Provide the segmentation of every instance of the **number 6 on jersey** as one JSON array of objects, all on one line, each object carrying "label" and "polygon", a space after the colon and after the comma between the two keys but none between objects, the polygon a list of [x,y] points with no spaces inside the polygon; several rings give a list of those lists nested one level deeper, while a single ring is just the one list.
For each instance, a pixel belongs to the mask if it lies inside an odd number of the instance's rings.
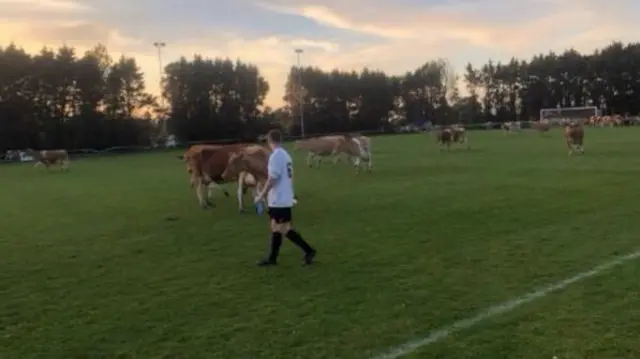
[{"label": "number 6 on jersey", "polygon": [[293,172],[292,163],[288,161],[286,165],[287,173],[288,178],[292,178],[293,176]]}]

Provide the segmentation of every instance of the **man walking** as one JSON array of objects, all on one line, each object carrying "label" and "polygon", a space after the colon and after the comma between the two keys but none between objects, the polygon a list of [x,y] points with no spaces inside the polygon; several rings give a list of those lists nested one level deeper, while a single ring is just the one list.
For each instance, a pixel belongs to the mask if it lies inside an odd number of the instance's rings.
[{"label": "man walking", "polygon": [[268,179],[259,195],[255,199],[256,203],[261,202],[267,193],[268,211],[270,217],[271,237],[271,249],[268,257],[258,262],[258,266],[267,266],[276,265],[282,241],[283,234],[292,242],[304,251],[304,265],[311,265],[316,254],[316,250],[311,247],[291,225],[292,219],[292,208],[294,204],[293,177],[293,168],[292,159],[287,151],[281,147],[282,135],[279,130],[272,130],[267,135],[267,142],[272,151],[268,163]]}]

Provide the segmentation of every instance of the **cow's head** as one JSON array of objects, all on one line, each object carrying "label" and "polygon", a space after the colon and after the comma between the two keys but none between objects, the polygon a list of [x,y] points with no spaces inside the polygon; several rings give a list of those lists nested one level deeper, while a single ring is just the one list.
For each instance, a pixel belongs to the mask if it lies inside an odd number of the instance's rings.
[{"label": "cow's head", "polygon": [[192,188],[201,180],[200,176],[201,170],[200,172],[201,164],[200,166],[201,156],[192,154],[188,156],[184,156],[183,159],[186,165],[186,170],[190,177],[190,185]]},{"label": "cow's head", "polygon": [[247,169],[246,157],[244,153],[240,152],[240,153],[235,152],[230,154],[227,165],[224,171],[221,176],[225,180],[230,180],[238,176],[240,172],[241,172]]}]

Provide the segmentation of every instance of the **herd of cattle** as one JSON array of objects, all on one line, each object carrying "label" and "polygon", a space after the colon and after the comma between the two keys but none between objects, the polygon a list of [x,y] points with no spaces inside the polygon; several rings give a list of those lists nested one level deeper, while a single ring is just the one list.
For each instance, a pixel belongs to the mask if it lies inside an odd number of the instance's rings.
[{"label": "herd of cattle", "polygon": [[[598,116],[594,116],[584,120],[571,120],[563,121],[562,125],[564,128],[564,137],[568,150],[568,154],[571,155],[576,151],[582,154],[584,150],[583,144],[584,140],[584,128],[585,124],[594,124],[597,119],[602,119]],[[547,119],[543,119],[539,121],[530,121],[530,127],[537,131],[542,133],[550,131],[552,127],[552,123]],[[507,122],[503,124],[502,128],[505,132],[505,134],[516,133],[522,130],[521,122],[517,121],[515,122]],[[604,116],[608,118],[610,116]]]},{"label": "herd of cattle", "polygon": [[[244,196],[249,189],[252,193],[254,199],[268,178],[268,172],[267,168],[270,149],[262,145],[245,143],[222,145],[195,145],[191,147],[179,158],[185,162],[190,178],[191,187],[195,188],[199,204],[203,209],[214,205],[211,201],[213,191],[218,187],[228,198],[230,194],[219,185],[233,181],[237,182],[237,197],[240,212],[244,211]],[[342,155],[347,155],[352,161],[358,173],[362,164],[366,164],[368,172],[372,170],[371,142],[370,138],[357,134],[323,136],[295,141],[294,150],[303,150],[308,153],[306,161],[309,167],[320,164],[323,157],[332,156],[335,164],[339,161]]]},{"label": "herd of cattle", "polygon": [[[238,206],[241,212],[245,210],[244,197],[249,189],[256,196],[268,178],[267,164],[271,150],[264,145],[247,143],[233,144],[199,145],[192,146],[179,158],[185,162],[189,174],[191,187],[195,189],[200,207],[205,208],[213,206],[212,199],[214,189],[219,188],[227,198],[231,195],[220,184],[236,181]],[[372,169],[371,138],[358,134],[347,134],[316,137],[295,141],[294,150],[307,151],[306,163],[309,167],[318,166],[324,157],[332,157],[335,165],[345,154],[359,173],[362,163],[370,173]],[[453,125],[436,130],[436,138],[441,150],[450,149],[454,143],[470,148],[466,129],[460,125]],[[58,164],[62,170],[69,170],[69,156],[67,150],[51,150],[35,151],[30,149],[26,152],[36,160],[35,166],[43,165],[48,168]],[[584,153],[583,141],[585,121],[570,121],[564,124],[564,136],[570,155],[575,151]],[[552,126],[551,122],[545,119],[531,123],[531,127],[540,132],[548,132]],[[502,126],[506,134],[521,131],[521,122],[507,122]],[[588,123],[602,123],[592,122],[590,118]]]}]

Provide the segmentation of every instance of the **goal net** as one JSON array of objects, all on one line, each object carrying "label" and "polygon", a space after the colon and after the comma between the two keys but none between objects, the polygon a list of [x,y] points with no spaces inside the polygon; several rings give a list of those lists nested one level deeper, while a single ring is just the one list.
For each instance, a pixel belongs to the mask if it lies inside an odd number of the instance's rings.
[{"label": "goal net", "polygon": [[540,109],[540,120],[544,119],[548,120],[553,124],[560,124],[564,123],[568,121],[577,120],[583,121],[587,120],[592,116],[598,116],[599,112],[598,108],[594,106],[587,106],[583,107],[574,107],[558,108]]}]

